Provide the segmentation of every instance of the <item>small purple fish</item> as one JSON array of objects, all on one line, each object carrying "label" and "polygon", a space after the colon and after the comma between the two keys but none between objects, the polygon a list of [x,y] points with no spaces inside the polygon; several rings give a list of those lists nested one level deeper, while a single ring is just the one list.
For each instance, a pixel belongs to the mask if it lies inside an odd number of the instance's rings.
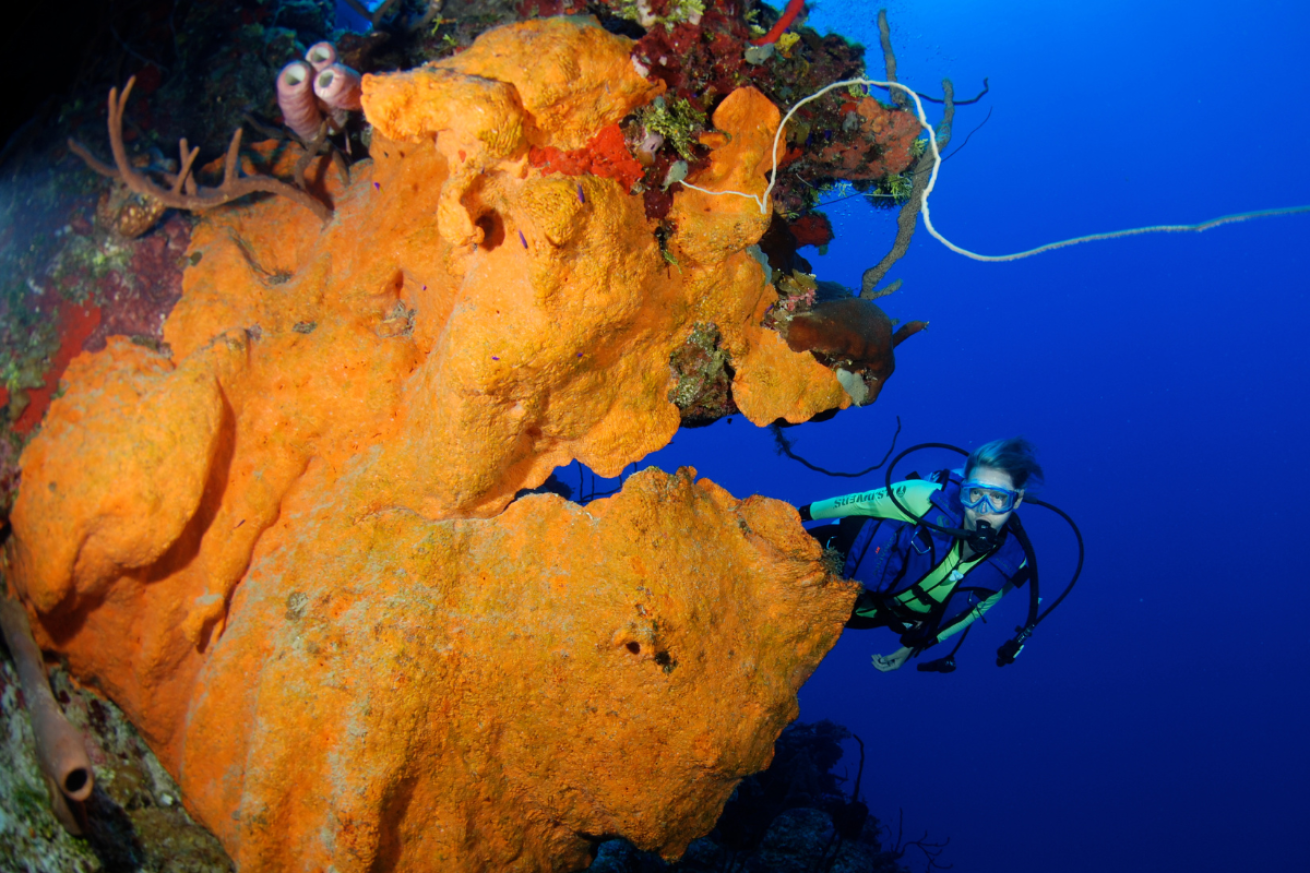
[{"label": "small purple fish", "polygon": [[583,188],[580,182],[577,185],[577,195],[580,203],[586,204],[586,200]]},{"label": "small purple fish", "polygon": [[500,357],[495,356],[492,356],[492,360],[497,361],[501,360],[498,358]]},{"label": "small purple fish", "polygon": [[522,244],[525,249],[528,249],[528,244],[524,235],[521,229],[518,233]]},{"label": "small purple fish", "polygon": [[373,183],[375,190],[380,190],[380,183],[375,181]]}]

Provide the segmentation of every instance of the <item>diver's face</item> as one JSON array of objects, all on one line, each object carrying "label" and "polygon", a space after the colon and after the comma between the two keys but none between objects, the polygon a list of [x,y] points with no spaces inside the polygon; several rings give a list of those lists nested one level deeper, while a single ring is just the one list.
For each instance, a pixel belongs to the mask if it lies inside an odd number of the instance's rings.
[{"label": "diver's face", "polygon": [[[985,511],[989,508],[985,502],[975,509],[964,508],[964,527],[968,530],[976,530],[979,521],[986,521],[995,529],[1000,530],[1022,502],[1022,492],[1016,497],[1014,506],[1011,510],[1003,513],[992,513]],[[985,466],[974,467],[968,477],[970,481],[1011,491],[1015,491],[1012,477],[1007,471]]]}]

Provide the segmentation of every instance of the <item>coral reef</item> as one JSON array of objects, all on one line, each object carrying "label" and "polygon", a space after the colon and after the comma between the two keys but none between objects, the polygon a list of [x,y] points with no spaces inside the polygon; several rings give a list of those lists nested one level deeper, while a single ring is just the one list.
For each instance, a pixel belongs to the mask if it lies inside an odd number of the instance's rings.
[{"label": "coral reef", "polygon": [[107,270],[99,283],[84,274],[64,276],[62,282],[66,288],[75,284],[95,288],[101,315],[99,326],[88,337],[83,348],[92,351],[103,349],[109,336],[128,336],[136,342],[152,345],[162,341],[164,320],[181,295],[183,270],[192,227],[181,215],[168,216],[157,231],[131,245],[124,255],[122,268]]},{"label": "coral reef", "polygon": [[731,387],[733,374],[728,353],[722,346],[722,338],[714,324],[699,323],[694,325],[684,344],[673,351],[670,357],[670,365],[678,383],[669,391],[669,399],[679,408],[683,426],[693,427],[707,424],[739,411],[732,400]]},{"label": "coral reef", "polygon": [[77,687],[62,668],[51,669],[50,681],[57,701],[86,744],[96,776],[95,789],[82,808],[83,836],[73,837],[54,817],[35,751],[31,723],[12,661],[0,654],[0,756],[6,763],[0,770],[0,870],[40,873],[95,873],[99,871],[138,871],[142,873],[232,873],[234,867],[215,837],[191,819],[180,804],[181,791],[137,735],[120,710],[94,693]]},{"label": "coral reef", "polygon": [[115,217],[97,210],[92,195],[60,191],[63,180],[53,174],[50,182],[21,201],[11,200],[0,206],[0,264],[7,279],[0,286],[0,350],[5,358],[0,380],[0,518],[6,519],[18,484],[17,453],[41,423],[69,362],[84,349],[103,349],[107,335],[120,335],[153,347],[162,341],[163,320],[181,294],[181,279],[191,225],[179,215],[168,216],[156,232],[139,238],[124,239]]},{"label": "coral reef", "polygon": [[255,193],[273,193],[286,197],[306,208],[325,221],[331,216],[330,207],[298,188],[271,177],[244,177],[239,170],[239,156],[243,131],[239,126],[231,138],[224,162],[222,184],[212,188],[198,186],[190,173],[200,148],[190,148],[185,137],[179,143],[180,167],[176,174],[168,174],[169,187],[164,187],[133,166],[127,154],[122,131],[124,110],[136,80],[129,79],[120,96],[117,89],[111,89],[108,102],[108,128],[115,164],[112,168],[97,159],[84,147],[70,138],[68,147],[97,172],[120,181],[146,202],[146,214],[162,214],[162,207],[192,210],[212,208]]},{"label": "coral reef", "polygon": [[[876,397],[897,340],[877,318],[858,349],[797,340],[832,298],[795,249],[831,239],[831,226],[811,209],[825,181],[847,179],[864,192],[910,186],[908,113],[847,90],[823,96],[788,126],[772,217],[744,198],[711,196],[682,186],[761,193],[780,107],[862,69],[860,48],[780,20],[771,34],[750,4],[664,0],[391,2],[372,13],[369,34],[334,33],[328,0],[239,1],[130,11],[144,27],[95,56],[86,85],[136,72],[137,101],[110,99],[108,123],[120,182],[97,181],[64,159],[43,183],[76,205],[38,210],[14,196],[5,215],[38,214],[28,227],[2,226],[5,428],[0,446],[0,521],[19,492],[4,561],[44,648],[58,652],[76,679],[122,705],[123,714],[55,671],[56,697],[87,738],[97,777],[87,841],[52,867],[227,870],[231,863],[178,804],[215,831],[243,869],[576,869],[613,833],[670,858],[710,828],[741,778],[766,765],[804,679],[835,640],[854,596],[782,503],[735,499],[689,472],[632,474],[619,495],[578,506],[553,471],[574,458],[607,476],[628,469],[677,430],[740,412],[753,423],[799,422]],[[300,145],[277,128],[276,71],[295,57],[326,64],[325,39],[343,63],[364,73],[362,107]],[[833,847],[833,811],[821,804],[774,813],[767,846],[797,845]],[[100,97],[67,103],[49,135],[103,138],[105,103]],[[326,224],[294,204],[236,189],[243,177],[293,178]],[[50,828],[22,767],[0,800],[27,799],[22,853]],[[602,27],[549,19],[496,29],[534,11],[596,14]],[[165,209],[225,190],[233,201],[198,217]],[[209,162],[240,123],[269,138]],[[0,711],[14,738],[23,733],[16,693],[0,682]],[[182,133],[201,147],[164,157]]]},{"label": "coral reef", "polygon": [[[482,32],[525,15],[591,12],[608,28],[634,37],[633,56],[655,64],[651,75],[668,89],[667,100],[644,104],[621,122],[624,135],[645,169],[636,186],[646,200],[646,215],[660,222],[665,238],[675,231],[669,213],[679,180],[703,172],[719,140],[712,129],[708,111],[739,86],[752,85],[777,104],[785,104],[831,80],[859,73],[862,48],[794,26],[762,60],[745,61],[746,52],[768,26],[748,4],[647,3],[649,21],[631,0],[534,4],[495,0],[467,4],[399,2],[378,10],[375,30],[362,34],[334,31],[332,4],[326,0],[238,0],[231,4],[188,6],[164,16],[159,9],[134,6],[112,10],[82,72],[83,84],[118,82],[122,69],[137,69],[137,99],[122,118],[122,137],[133,154],[133,167],[157,177],[178,172],[178,164],[163,156],[183,133],[208,157],[228,144],[227,134],[241,122],[268,136],[278,136],[276,90],[268,86],[281,66],[334,39],[339,61],[364,72],[408,67],[461,52]],[[818,156],[838,143],[860,141],[865,131],[844,129],[844,92],[806,106],[804,122],[788,132],[791,161],[780,175],[776,195],[791,219],[803,221],[819,189],[810,184],[832,176]],[[104,136],[104,102],[98,97],[72,101],[61,107],[57,125],[29,124],[6,152],[12,167],[32,153],[44,160],[48,152],[23,147],[43,140],[62,141],[70,131],[89,144]],[[1,343],[13,359],[0,401],[14,397],[9,422],[22,415],[26,391],[59,374],[48,365],[56,340],[44,334]],[[124,239],[146,233],[164,214],[164,204],[120,186],[96,190],[103,200],[99,223]],[[137,317],[119,318],[117,303],[139,304],[130,296],[106,300],[94,281],[80,287],[61,287],[61,298],[98,307],[103,315],[91,347],[113,332],[144,337]],[[311,152],[354,160],[367,153],[370,129],[355,115],[346,131],[311,146]],[[12,274],[43,285],[39,263],[11,267]],[[295,173],[297,183],[322,200],[325,187],[302,177],[303,165]],[[804,260],[782,252],[783,270],[810,270]],[[269,173],[268,167],[248,165],[249,150],[243,150],[240,163],[248,176]],[[58,169],[63,187],[77,177],[66,160]],[[112,261],[125,246],[94,241]],[[28,413],[28,423],[40,420],[44,405]],[[13,310],[3,319],[10,324],[26,316]],[[49,238],[37,233],[38,248],[47,247]],[[637,147],[644,139],[651,150],[645,157]],[[148,288],[150,282],[128,279],[127,284]],[[166,295],[145,290],[143,295],[163,300]],[[882,190],[888,179],[868,182]],[[622,157],[607,141],[606,153]],[[25,252],[21,243],[5,250]],[[46,311],[59,302],[38,304]]]},{"label": "coral reef", "polygon": [[32,637],[27,615],[22,606],[5,596],[0,596],[0,630],[18,673],[26,706],[31,718],[36,756],[48,787],[53,809],[63,825],[72,833],[81,834],[82,829],[78,819],[80,804],[90,797],[94,787],[92,766],[81,735],[66,718],[52,694],[41,653]]},{"label": "coral reef", "polygon": [[[566,151],[550,146],[534,147],[528,155],[531,165],[548,173],[560,173],[573,176],[585,174],[617,180],[626,192],[645,174],[640,162],[628,151],[620,126],[616,123],[604,127],[581,149]],[[579,186],[579,201],[585,204],[585,195]]]},{"label": "coral reef", "polygon": [[166,204],[156,199],[143,196],[120,181],[116,181],[101,195],[96,208],[96,218],[98,223],[108,228],[115,235],[123,239],[135,239],[150,231],[164,215],[168,208]]},{"label": "coral reef", "polygon": [[789,223],[788,227],[798,247],[813,246],[822,249],[833,240],[834,234],[830,220],[822,213],[812,212]]},{"label": "coral reef", "polygon": [[805,4],[805,0],[789,0],[786,7],[771,29],[760,38],[752,40],[753,45],[761,46],[776,43],[786,30],[792,24],[803,9]]},{"label": "coral reef", "polygon": [[841,106],[846,118],[842,128],[858,132],[859,136],[851,143],[833,143],[825,145],[818,151],[818,159],[835,178],[856,181],[878,180],[904,172],[913,158],[912,147],[920,133],[920,126],[912,113],[888,108],[872,97],[864,97],[858,100],[849,100]]},{"label": "coral reef", "polygon": [[[738,780],[768,763],[774,738],[796,713],[795,691],[838,637],[857,587],[833,577],[790,506],[757,498],[739,501],[690,472],[635,474],[617,496],[580,507],[551,494],[516,497],[574,458],[609,476],[666,443],[683,421],[676,358],[690,339],[713,363],[687,391],[688,402],[716,393],[756,424],[799,420],[852,403],[834,372],[760,323],[779,298],[754,247],[769,223],[747,199],[676,190],[663,226],[624,183],[589,171],[573,177],[529,160],[534,149],[576,153],[662,91],[631,65],[632,41],[564,18],[492,29],[457,56],[404,73],[363,78],[363,108],[373,128],[370,162],[319,178],[336,209],[330,224],[282,197],[212,210],[192,231],[182,293],[155,348],[110,336],[103,350],[73,358],[40,433],[26,446],[6,556],[41,643],[66,655],[72,672],[116,701],[179,783],[186,808],[218,835],[242,869],[575,869],[606,833],[673,857],[711,827]],[[687,177],[701,187],[762,192],[779,110],[757,90],[735,89],[714,110],[707,154]]]},{"label": "coral reef", "polygon": [[[12,427],[17,434],[28,434],[39,424],[58,388],[60,377],[69,363],[82,349],[86,341],[95,333],[100,323],[100,312],[98,306],[57,299],[57,294],[48,291],[42,295],[48,301],[47,306],[54,309],[43,333],[56,337],[57,344],[50,355],[44,373],[26,374],[14,374],[18,387],[26,389],[22,404],[11,404]],[[0,389],[6,393],[0,400],[9,400],[8,389]],[[33,381],[18,381],[25,376]]]},{"label": "coral reef", "polygon": [[[774,760],[767,770],[742,780],[712,833],[692,843],[683,859],[669,865],[619,839],[603,844],[590,873],[650,873],[664,869],[676,873],[717,873],[726,869],[782,873],[906,873],[900,862],[906,851],[902,843],[890,847],[883,842],[883,826],[858,797],[848,797],[841,784],[845,780],[831,771],[844,754],[840,743],[853,737],[846,729],[827,720],[813,724],[793,723],[777,740]],[[850,792],[859,792],[858,776]]]}]

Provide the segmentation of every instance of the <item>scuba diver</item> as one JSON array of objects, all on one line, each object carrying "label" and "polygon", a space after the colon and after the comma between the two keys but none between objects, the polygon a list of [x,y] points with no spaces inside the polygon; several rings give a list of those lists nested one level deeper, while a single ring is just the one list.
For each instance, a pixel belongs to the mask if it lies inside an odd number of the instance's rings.
[{"label": "scuba diver", "polygon": [[1045,612],[1038,616],[1037,558],[1015,511],[1024,501],[1027,487],[1044,479],[1032,445],[1022,437],[991,441],[970,452],[962,470],[940,470],[926,479],[913,474],[893,486],[890,475],[898,460],[922,448],[946,448],[965,454],[964,450],[944,444],[925,444],[903,451],[888,468],[886,488],[831,498],[800,507],[802,521],[840,519],[808,531],[826,547],[839,549],[846,557],[842,575],[864,584],[846,627],[857,629],[886,627],[901,635],[902,648],[890,654],[873,656],[873,667],[883,672],[899,669],[909,658],[959,633],[961,637],[949,655],[918,666],[919,671],[950,672],[955,669],[954,656],[973,622],[986,614],[1006,593],[1029,585],[1029,618],[998,651],[997,666],[1011,664],[1036,626],[1069,593],[1081,570],[1083,546],[1077,528],[1066,514],[1043,501],[1028,499],[1057,513],[1072,525],[1079,544],[1079,563],[1067,588]]}]

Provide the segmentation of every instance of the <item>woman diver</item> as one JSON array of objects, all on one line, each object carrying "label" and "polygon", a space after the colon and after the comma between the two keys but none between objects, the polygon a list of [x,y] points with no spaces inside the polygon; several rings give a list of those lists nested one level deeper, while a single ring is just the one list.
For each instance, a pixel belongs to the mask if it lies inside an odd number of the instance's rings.
[{"label": "woman diver", "polygon": [[[841,519],[837,522],[809,530],[823,545],[838,548],[846,554],[843,575],[865,585],[846,627],[857,629],[888,627],[901,635],[902,647],[891,654],[873,656],[873,667],[884,672],[899,669],[909,658],[966,629],[1010,591],[1023,585],[1032,575],[1026,538],[1016,520],[1007,528],[1029,485],[1044,478],[1031,444],[1021,437],[988,442],[969,454],[962,472],[942,469],[925,480],[916,476],[882,489],[828,499],[800,507],[802,520]],[[919,668],[946,672],[955,669],[952,654]],[[1023,647],[1019,638],[1006,663]]]}]

